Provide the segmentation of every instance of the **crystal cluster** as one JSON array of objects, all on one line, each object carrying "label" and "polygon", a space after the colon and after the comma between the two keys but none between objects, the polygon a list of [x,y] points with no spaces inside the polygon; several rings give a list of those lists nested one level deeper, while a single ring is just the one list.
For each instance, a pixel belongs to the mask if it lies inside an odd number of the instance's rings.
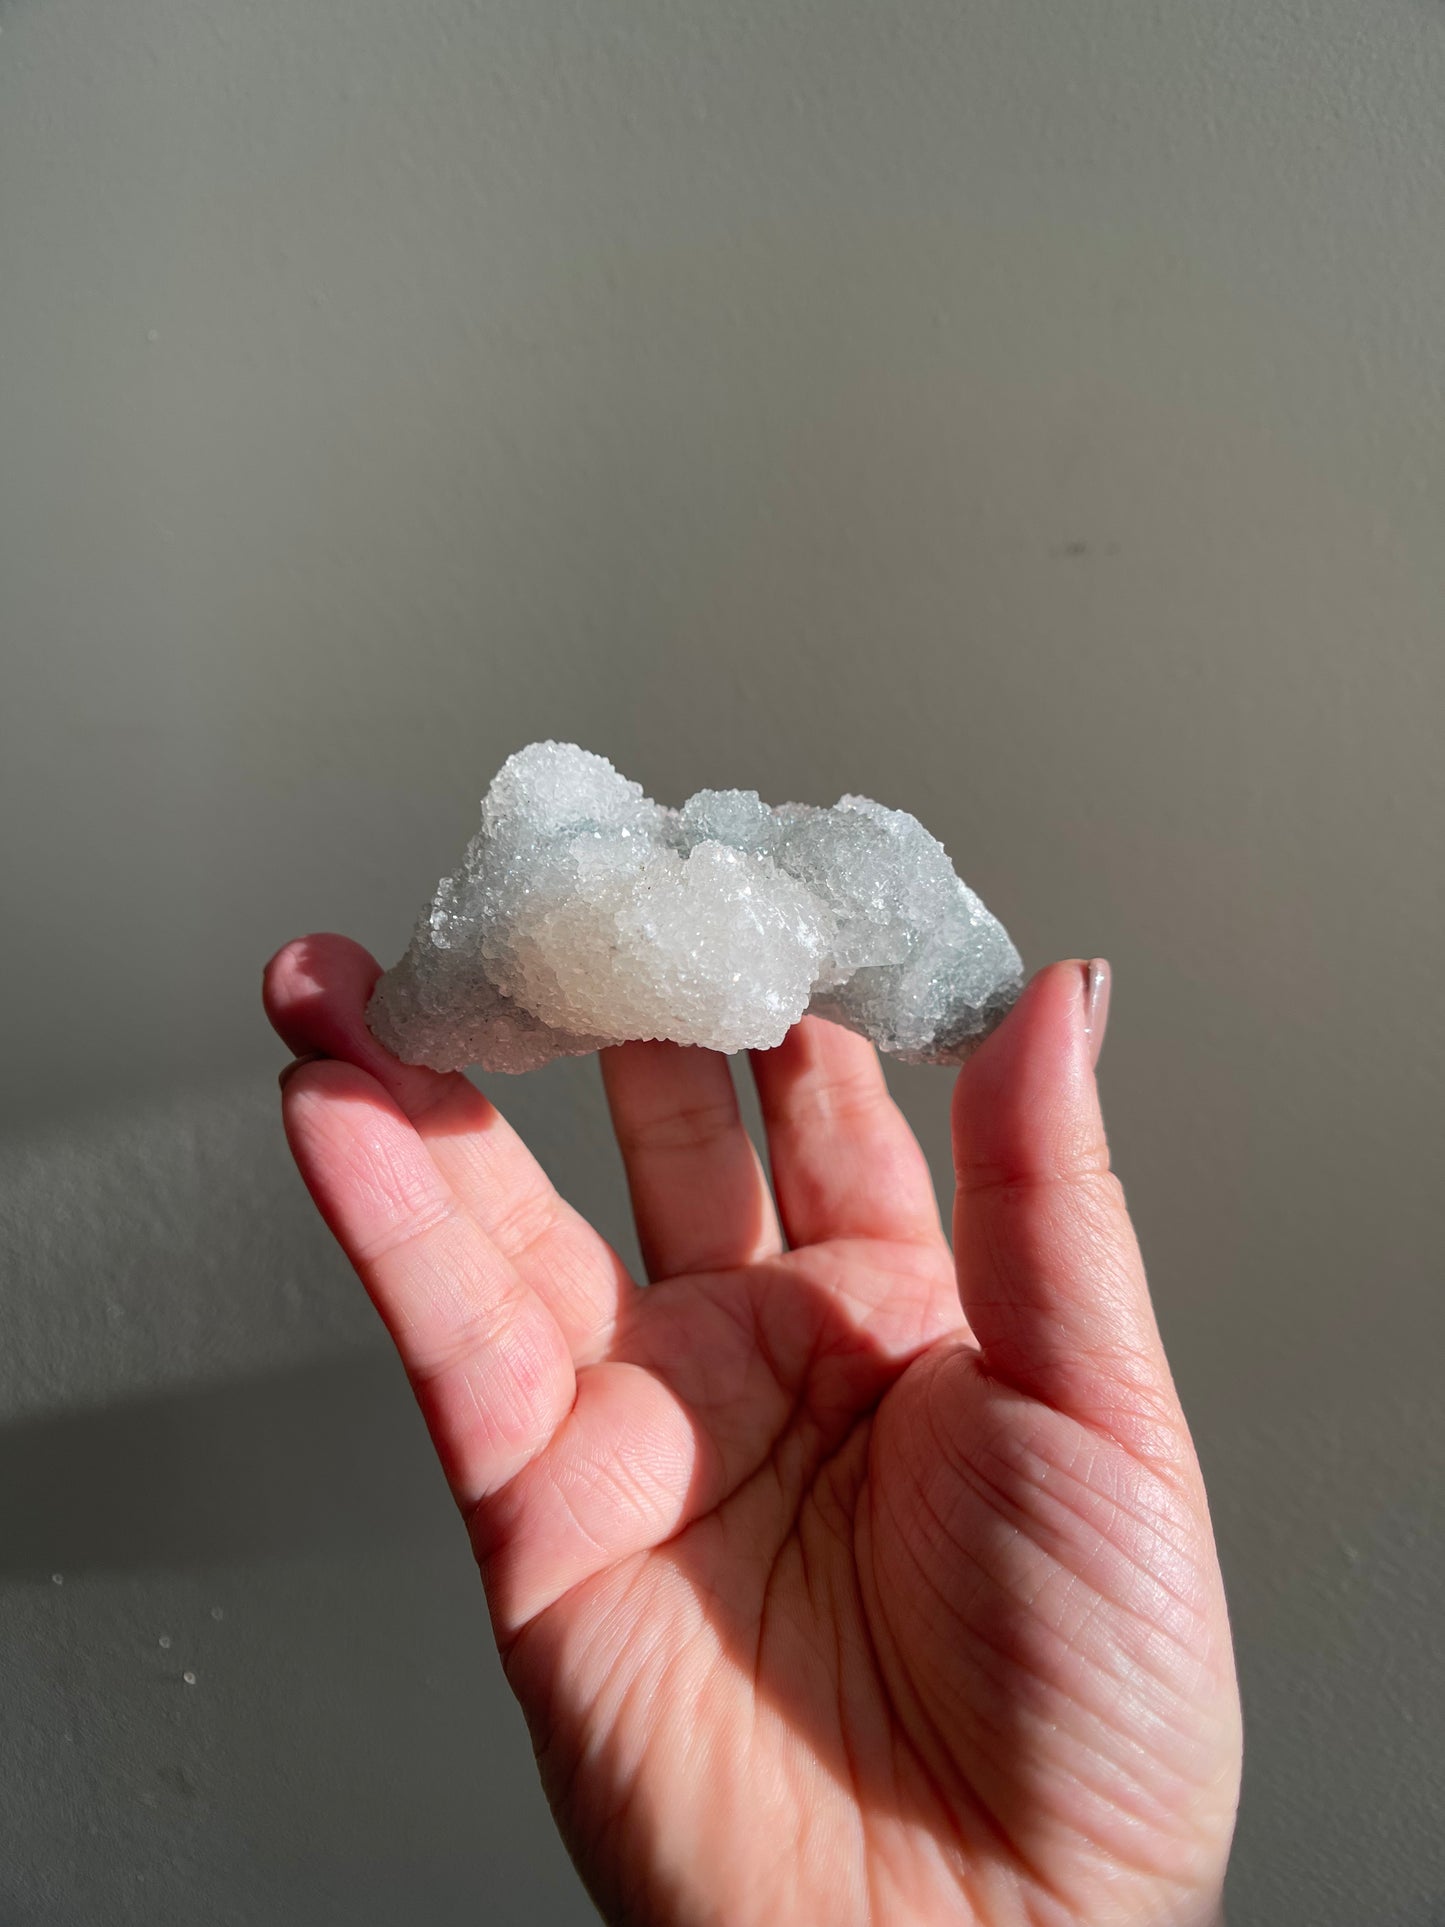
[{"label": "crystal cluster", "polygon": [[789,803],[770,809],[750,790],[701,790],[679,810],[657,805],[602,757],[570,744],[543,742],[511,755],[492,782],[460,870],[442,879],[403,959],[380,979],[366,1014],[373,1033],[401,1059],[445,1070],[467,1065],[514,1072],[632,1038],[667,1039],[726,1052],[775,1046],[805,1011],[833,1020],[909,1062],[956,1063],[995,1025],[1019,993],[1022,963],[1004,929],[956,874],[941,844],[912,816],[851,795],[830,809]]}]

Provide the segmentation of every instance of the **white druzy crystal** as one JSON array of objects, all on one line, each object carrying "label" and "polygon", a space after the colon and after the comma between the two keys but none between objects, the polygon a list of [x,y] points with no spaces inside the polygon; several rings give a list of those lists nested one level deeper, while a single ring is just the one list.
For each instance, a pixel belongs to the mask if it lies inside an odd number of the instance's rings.
[{"label": "white druzy crystal", "polygon": [[511,1072],[633,1038],[667,1039],[726,1052],[775,1046],[805,1011],[828,1017],[910,1062],[957,1063],[993,1027],[1019,993],[1022,964],[1004,929],[955,873],[943,847],[912,816],[851,795],[830,809],[788,804],[770,810],[753,791],[699,791],[680,811],[657,805],[604,758],[572,745],[545,741],[510,756],[493,781],[460,871],[442,879],[403,959],[378,982],[367,1015],[374,1034],[403,1060],[449,1070],[472,1064]]}]

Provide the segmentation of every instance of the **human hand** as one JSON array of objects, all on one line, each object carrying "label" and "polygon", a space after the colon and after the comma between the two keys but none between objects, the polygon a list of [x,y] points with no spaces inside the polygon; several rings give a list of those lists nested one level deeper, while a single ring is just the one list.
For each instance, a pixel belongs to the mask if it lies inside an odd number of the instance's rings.
[{"label": "human hand", "polygon": [[1086,1030],[1086,969],[1074,961],[1046,968],[958,1077],[954,1270],[922,1153],[887,1093],[873,1048],[831,1024],[805,1019],[778,1049],[753,1055],[777,1205],[738,1115],[727,1061],[699,1049],[636,1043],[603,1053],[602,1066],[650,1280],[640,1289],[602,1239],[563,1201],[495,1108],[466,1078],[399,1064],[369,1035],[362,1014],[379,966],[348,939],[320,935],[287,946],[267,966],[265,1004],[283,1041],[306,1062],[283,1073],[285,1130],[304,1180],[392,1332],[473,1541],[507,1675],[527,1715],[546,1791],[578,1868],[608,1920],[671,1927],[843,1927],[954,1922],[986,1927],[1202,1927],[1216,1919],[1239,1782],[1240,1727],[1229,1630],[1201,1478],[1162,1352],[1121,1190],[1110,1173],[1092,1070],[1104,1013]]}]

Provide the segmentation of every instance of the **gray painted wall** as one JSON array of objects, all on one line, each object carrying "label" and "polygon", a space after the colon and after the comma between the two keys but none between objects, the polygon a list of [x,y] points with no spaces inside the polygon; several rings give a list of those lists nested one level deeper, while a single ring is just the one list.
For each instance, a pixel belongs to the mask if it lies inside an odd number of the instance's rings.
[{"label": "gray painted wall", "polygon": [[[1212,1489],[1240,1646],[1250,1742],[1231,1920],[1277,1927],[1422,1927],[1445,1920],[1439,1259],[1441,630],[1445,598],[1445,11],[1435,0],[1213,0],[1104,5],[1081,0],[422,0],[0,0],[0,634],[3,638],[4,1339],[0,1349],[0,1920],[8,1927],[573,1922],[591,1917],[535,1792],[523,1728],[501,1688],[468,1558],[404,1389],[284,1157],[257,978],[268,951],[308,927],[348,929],[391,958],[503,754],[537,735],[579,738],[671,800],[704,782],[822,801],[858,789],[923,816],[1035,961],[1104,951],[1118,974],[1104,1079],[1115,1144]],[[591,1062],[504,1088],[566,1190],[622,1237],[620,1190]],[[948,1078],[918,1071],[898,1084],[942,1171]]]}]

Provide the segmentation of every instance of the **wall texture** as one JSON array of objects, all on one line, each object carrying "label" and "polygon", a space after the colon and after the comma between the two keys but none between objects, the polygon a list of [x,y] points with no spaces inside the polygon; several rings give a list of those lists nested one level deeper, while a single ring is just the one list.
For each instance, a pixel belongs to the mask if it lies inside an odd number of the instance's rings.
[{"label": "wall texture", "polygon": [[[286,1163],[257,988],[264,956],[305,928],[346,928],[391,958],[501,756],[533,736],[579,738],[672,800],[703,782],[826,801],[852,788],[918,812],[1037,961],[1102,950],[1118,973],[1104,1081],[1115,1143],[1213,1494],[1240,1646],[1250,1742],[1231,1920],[1279,1927],[1422,1927],[1445,1919],[1439,1258],[1441,681],[1445,679],[1445,9],[1435,0],[892,0],[106,0],[0,0],[0,894],[7,909],[0,1162],[5,1275],[0,1387],[0,1921],[22,1927],[579,1922],[591,1916],[535,1792],[524,1732],[499,1683],[467,1554],[401,1383]],[[590,1062],[503,1090],[566,1190],[623,1238],[618,1178]],[[898,1084],[942,1171],[948,1079],[918,1071]]]}]

